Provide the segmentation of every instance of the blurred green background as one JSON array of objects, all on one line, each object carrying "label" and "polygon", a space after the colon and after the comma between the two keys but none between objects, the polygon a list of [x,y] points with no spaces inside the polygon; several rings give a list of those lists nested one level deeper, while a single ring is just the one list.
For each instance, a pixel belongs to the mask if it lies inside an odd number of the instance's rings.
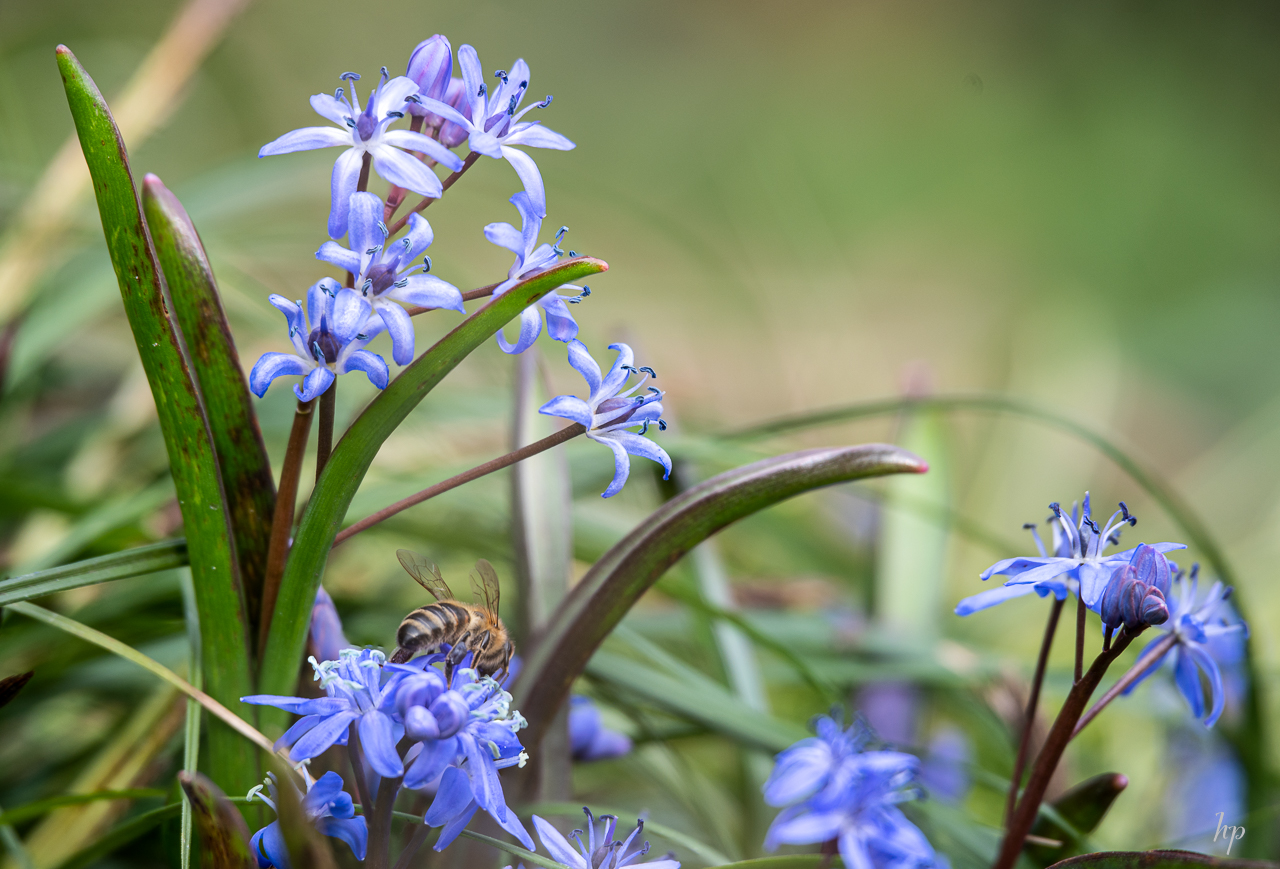
[{"label": "blurred green background", "polygon": [[[548,229],[568,225],[566,246],[611,263],[576,314],[591,348],[626,339],[658,371],[676,427],[667,444],[695,458],[704,472],[796,446],[914,437],[938,478],[923,494],[998,542],[925,521],[934,560],[893,567],[874,486],[809,496],[727,532],[720,547],[747,604],[809,613],[836,600],[854,618],[884,611],[886,572],[907,571],[923,590],[914,627],[982,660],[991,684],[1026,678],[1038,643],[1045,604],[1026,598],[963,621],[949,614],[957,599],[982,589],[976,574],[997,557],[1031,550],[1017,527],[1091,488],[1098,513],[1123,497],[1142,519],[1130,540],[1179,539],[1170,518],[1097,451],[1043,425],[1009,416],[957,412],[915,428],[889,416],[729,450],[709,436],[790,413],[912,392],[1000,392],[1031,399],[1104,433],[1178,490],[1219,539],[1238,574],[1271,720],[1277,720],[1280,512],[1280,368],[1272,348],[1280,319],[1280,11],[1268,4],[772,3],[340,3],[329,0],[255,0],[203,65],[168,123],[131,154],[135,172],[156,172],[185,202],[210,249],[245,365],[286,340],[268,292],[298,298],[326,269],[311,256],[323,239],[332,151],[256,160],[257,148],[291,128],[320,123],[305,101],[354,69],[371,85],[381,64],[400,72],[414,44],[436,32],[476,46],[487,70],[528,60],[532,95],[555,94],[541,120],[578,143],[575,152],[534,152],[548,187]],[[0,418],[5,569],[62,561],[175,533],[164,511],[137,500],[167,464],[92,206],[87,201],[72,239],[51,257],[14,350]],[[71,128],[52,50],[67,43],[111,99],[179,8],[172,1],[0,3],[0,227],[7,224]],[[474,557],[507,558],[505,479],[457,492],[340,552],[327,578],[355,641],[383,642],[418,594],[389,557],[396,544],[432,552],[460,576]],[[509,440],[511,362],[492,346],[474,354],[386,445],[354,510],[364,512],[500,452]],[[1071,777],[1119,769],[1132,784],[1095,838],[1106,847],[1140,848],[1178,841],[1168,753],[1190,717],[1168,685],[1139,691],[1073,750]],[[517,217],[505,200],[519,184],[509,165],[484,160],[427,215],[436,231],[433,272],[465,289],[503,279],[510,256],[482,238],[483,224]],[[53,680],[6,714],[35,746],[53,700],[99,716],[78,742],[25,759],[5,802],[56,791],[57,774],[113,733],[125,710],[99,694],[76,702]],[[604,450],[574,444],[579,561],[588,562],[657,501],[646,477],[608,505],[596,498],[609,467]],[[72,546],[66,537],[90,508],[130,502],[141,517]],[[279,463],[294,399],[279,383],[259,405],[272,458]],[[15,666],[52,654],[52,639],[9,621],[0,651]],[[594,768],[581,773],[578,790],[636,810],[664,799],[636,785],[634,800]],[[634,620],[678,648],[682,613],[657,595]],[[172,593],[148,624],[118,623],[145,641],[174,635],[180,613]],[[774,694],[776,713],[801,721],[822,706],[794,686]],[[979,758],[1007,772],[1007,745],[968,722]],[[556,388],[576,391],[581,383],[549,341],[541,346]],[[343,378],[339,404],[347,420],[370,396],[369,384]],[[419,350],[458,320],[442,311],[419,324]],[[998,824],[999,794],[973,792],[970,810]],[[1061,641],[1048,694],[1057,703],[1069,663]],[[759,841],[743,818],[723,836]],[[1194,737],[1192,754],[1209,756],[1217,743]],[[936,703],[922,734],[949,714]],[[139,677],[121,697],[150,687]]]}]

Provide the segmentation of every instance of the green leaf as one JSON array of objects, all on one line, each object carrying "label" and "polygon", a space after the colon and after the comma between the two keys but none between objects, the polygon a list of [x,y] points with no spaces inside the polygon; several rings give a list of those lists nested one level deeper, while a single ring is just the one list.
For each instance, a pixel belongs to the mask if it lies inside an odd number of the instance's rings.
[{"label": "green leaf", "polygon": [[243,817],[217,786],[204,775],[183,770],[178,773],[177,778],[190,806],[200,833],[202,862],[203,869],[256,869],[257,863],[249,847],[250,834]]},{"label": "green leaf", "polygon": [[603,556],[574,588],[536,646],[528,654],[514,690],[516,705],[531,723],[526,744],[536,748],[546,726],[567,695],[573,680],[583,671],[596,648],[646,590],[690,549],[730,523],[798,494],[827,485],[873,476],[924,471],[928,468],[918,457],[891,445],[874,445],[806,450],[760,461],[716,476],[669,500]]},{"label": "green leaf", "polygon": [[[179,815],[183,802],[175,802],[139,815],[114,828],[101,838],[57,865],[52,869],[84,869],[97,861],[141,837],[171,818]],[[229,798],[229,802],[241,806],[247,801],[243,798]]]},{"label": "green leaf", "polygon": [[11,825],[18,824],[65,806],[78,805],[103,800],[157,798],[162,798],[166,795],[165,791],[154,789],[127,789],[125,790],[109,790],[78,794],[69,794],[41,800],[0,813],[0,825]]},{"label": "green leaf", "polygon": [[[520,312],[559,286],[608,269],[606,263],[587,256],[565,261],[521,283],[484,305],[407,367],[362,412],[335,447],[303,515],[282,581],[261,671],[260,690],[264,693],[288,694],[295,685],[315,595],[330,548],[351,500],[382,444],[417,405],[458,364]],[[281,726],[288,718],[264,707],[264,719]]]},{"label": "green leaf", "polygon": [[810,735],[804,728],[775,719],[748,706],[715,681],[689,668],[682,676],[659,671],[649,663],[636,660],[605,650],[599,650],[592,657],[585,671],[593,678],[604,680],[680,717],[703,724],[707,728],[744,744],[775,753]]},{"label": "green leaf", "polygon": [[0,580],[0,606],[41,597],[66,590],[184,566],[187,562],[187,545],[185,539],[179,538],[141,547],[127,550],[21,576]]},{"label": "green leaf", "polygon": [[1070,858],[1053,864],[1054,869],[1198,869],[1203,866],[1212,869],[1277,869],[1280,864],[1268,861],[1219,858],[1200,853],[1180,850],[1155,850],[1143,852],[1098,852]]},{"label": "green leaf", "polygon": [[[644,833],[661,837],[676,845],[686,848],[710,866],[729,863],[730,859],[717,849],[673,828],[655,821],[647,817],[644,822]],[[542,802],[525,807],[522,811],[543,815],[581,816],[583,807],[575,803],[554,803]],[[597,817],[607,813],[625,819],[632,813],[595,804],[593,810]]]},{"label": "green leaf", "polygon": [[[189,363],[131,175],[126,150],[104,99],[87,73],[66,46],[58,46],[57,58],[71,112],[90,173],[107,244],[127,315],[158,412],[183,519],[202,624],[207,691],[225,706],[238,703],[238,698],[252,692],[247,625],[228,511],[206,413]],[[227,788],[246,791],[258,777],[254,753],[243,751],[236,735],[215,723],[208,733],[210,773]]]},{"label": "green leaf", "polygon": [[141,194],[147,221],[204,403],[218,461],[234,539],[249,620],[250,635],[255,637],[275,498],[275,487],[268,457],[238,354],[221,302],[219,291],[201,240],[184,207],[154,174],[145,176]]},{"label": "green leaf", "polygon": [[1032,844],[1024,845],[1024,852],[1036,865],[1046,866],[1090,849],[1084,838],[1096,828],[1115,800],[1128,785],[1128,778],[1118,773],[1104,773],[1088,779],[1071,788],[1051,804],[1057,819],[1045,813],[1038,817],[1031,831],[1033,835],[1062,842],[1061,847]]}]

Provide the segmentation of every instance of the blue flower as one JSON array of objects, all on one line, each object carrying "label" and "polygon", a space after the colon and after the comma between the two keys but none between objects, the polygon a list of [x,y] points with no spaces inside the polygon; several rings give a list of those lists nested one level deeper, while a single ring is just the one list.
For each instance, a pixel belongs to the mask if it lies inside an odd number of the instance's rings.
[{"label": "blue flower", "polygon": [[[608,349],[617,350],[617,357],[605,376],[583,343],[575,339],[569,342],[568,353],[569,362],[586,380],[590,393],[587,399],[564,395],[554,398],[539,409],[540,413],[565,418],[581,424],[587,429],[586,436],[609,447],[615,456],[615,475],[602,497],[611,497],[621,490],[629,475],[631,454],[657,461],[665,469],[664,479],[669,478],[672,466],[670,457],[663,449],[644,436],[653,422],[662,430],[667,426],[661,419],[663,393],[652,386],[640,395],[631,395],[644,385],[653,373],[649,368],[636,369],[633,365],[633,352],[627,344],[611,344]],[[644,373],[638,383],[622,392],[631,375]],[[627,429],[642,428],[638,434]]]},{"label": "blue flower", "polygon": [[405,150],[421,152],[454,171],[462,169],[462,161],[445,147],[428,136],[408,130],[387,130],[389,124],[403,117],[406,100],[417,95],[419,85],[405,75],[388,80],[388,72],[383,67],[381,80],[362,111],[354,83],[361,77],[351,72],[342,74],[350,89],[349,99],[340,86],[333,96],[318,93],[310,98],[311,107],[319,114],[335,123],[337,127],[306,127],[289,132],[261,148],[259,157],[330,147],[347,147],[334,164],[331,182],[331,208],[328,227],[331,238],[340,238],[348,229],[348,210],[351,194],[356,191],[365,154],[369,155],[374,170],[388,182],[428,197],[442,196],[442,181],[424,164]]},{"label": "blue flower", "polygon": [[509,73],[499,70],[494,75],[502,83],[489,95],[477,53],[471,45],[462,45],[458,51],[458,64],[462,72],[463,92],[467,110],[461,111],[448,103],[428,96],[418,96],[418,102],[422,107],[467,131],[470,149],[486,156],[509,160],[522,182],[538,217],[546,216],[545,188],[538,169],[532,158],[513,145],[571,151],[576,145],[565,137],[534,122],[522,122],[521,118],[532,108],[544,108],[550,104],[551,97],[520,110],[529,82],[529,68],[523,59],[517,60]]},{"label": "blue flower", "polygon": [[587,842],[582,842],[582,830],[573,830],[569,836],[576,843],[576,848],[548,822],[536,815],[532,816],[533,824],[545,849],[554,860],[574,869],[620,869],[627,866],[642,865],[651,869],[679,869],[681,864],[670,855],[658,860],[642,863],[641,858],[647,855],[650,847],[647,841],[632,850],[631,845],[643,832],[643,820],[638,820],[635,828],[625,840],[617,841],[613,838],[618,818],[612,814],[599,817],[604,827],[598,837],[596,831],[596,819],[588,809],[584,807],[587,820]]},{"label": "blue flower", "polygon": [[[301,801],[304,813],[320,832],[327,836],[341,839],[349,845],[358,860],[365,859],[368,833],[365,817],[355,817],[352,798],[343,790],[343,779],[335,772],[327,772],[317,780],[312,781],[303,768],[303,775],[307,777],[308,791]],[[252,835],[250,846],[260,868],[291,869],[284,838],[278,821],[274,821]],[[269,805],[273,810],[277,809],[278,792],[274,776],[269,776],[266,785],[272,797],[264,796],[261,784],[247,794],[250,801],[256,798]]]},{"label": "blue flower", "polygon": [[[556,245],[538,243],[542,220],[533,207],[527,194],[521,191],[510,199],[522,216],[522,229],[518,231],[509,223],[491,223],[484,228],[484,234],[489,241],[514,253],[516,258],[509,270],[509,278],[493,290],[495,299],[524,279],[553,265],[563,253]],[[541,322],[537,307],[545,312],[548,333],[554,340],[568,342],[578,335],[578,327],[567,306],[567,302],[574,302],[590,294],[588,290],[566,283],[559,288],[577,290],[580,296],[566,297],[553,292],[546,295],[521,313],[519,338],[513,346],[500,331],[497,337],[498,345],[508,354],[523,353],[541,334]],[[556,239],[557,245],[566,230],[562,228]]]},{"label": "blue flower", "polygon": [[465,313],[462,296],[458,288],[429,273],[430,259],[423,256],[433,240],[433,232],[427,220],[415,213],[409,216],[409,232],[399,240],[387,246],[387,227],[382,220],[383,203],[374,193],[358,192],[350,197],[349,220],[349,249],[333,241],[326,241],[316,253],[316,258],[332,263],[355,276],[354,286],[370,303],[373,312],[361,330],[370,337],[384,329],[389,332],[393,346],[393,360],[400,365],[407,365],[414,357],[414,327],[408,312],[396,302],[431,308],[446,308]]},{"label": "blue flower", "polygon": [[415,743],[406,754],[405,788],[421,789],[439,780],[434,800],[425,814],[424,824],[444,827],[434,847],[438,851],[448,846],[461,832],[480,808],[530,849],[535,846],[513,811],[508,810],[497,771],[524,763],[527,757],[516,733],[525,726],[524,718],[510,708],[511,696],[490,677],[480,677],[470,666],[470,654],[454,672],[451,685],[446,685],[443,675],[429,664],[443,659],[444,655],[431,655],[413,660],[401,669],[423,668],[419,674],[406,677],[397,687],[396,707],[408,738]]},{"label": "blue flower", "polygon": [[568,724],[571,753],[573,760],[587,762],[619,757],[631,752],[632,740],[625,735],[604,727],[600,712],[591,699],[585,696],[576,695],[571,697]]},{"label": "blue flower", "polygon": [[772,851],[782,844],[815,844],[835,841],[845,866],[866,869],[919,869],[945,864],[945,859],[938,856],[923,835],[895,805],[918,796],[913,784],[919,771],[919,761],[911,755],[892,751],[864,751],[868,733],[857,724],[844,731],[831,718],[821,718],[817,725],[818,737],[802,740],[778,756],[776,767],[763,788],[767,804],[784,807],[770,827],[763,846]]},{"label": "blue flower", "polygon": [[[1189,704],[1194,715],[1208,727],[1212,727],[1224,711],[1226,694],[1217,656],[1225,657],[1224,664],[1234,664],[1234,652],[1248,635],[1246,626],[1235,614],[1227,602],[1232,590],[1218,581],[1201,595],[1198,583],[1197,566],[1193,566],[1190,576],[1181,573],[1173,584],[1170,596],[1170,617],[1159,629],[1176,637],[1174,646],[1142,674],[1124,693],[1129,693],[1172,655],[1175,683]],[[1207,704],[1201,682],[1201,671],[1209,683],[1210,695]],[[1143,653],[1165,640],[1166,636],[1153,638]]]},{"label": "blue flower", "polygon": [[[1050,505],[1055,555],[1048,555],[1033,525],[1024,526],[1033,530],[1040,557],[1016,557],[997,562],[980,575],[983,580],[999,575],[1009,577],[1004,586],[966,598],[955,609],[956,614],[964,616],[1034,591],[1042,597],[1052,593],[1061,601],[1070,593],[1077,593],[1089,609],[1097,611],[1102,594],[1116,569],[1130,562],[1136,550],[1104,554],[1106,546],[1118,544],[1124,525],[1136,525],[1136,517],[1132,516],[1123,502],[1104,527],[1100,528],[1091,515],[1089,495],[1086,491],[1082,510],[1074,509],[1068,518],[1057,502]],[[1160,553],[1186,548],[1182,543],[1156,543],[1151,548]]]},{"label": "blue flower", "polygon": [[276,748],[290,745],[289,759],[296,762],[314,758],[333,745],[346,745],[349,726],[356,722],[364,755],[371,769],[382,777],[397,778],[404,774],[404,768],[396,747],[404,732],[403,724],[396,715],[396,686],[414,671],[394,666],[384,667],[386,657],[377,650],[341,650],[338,661],[317,662],[314,657],[310,659],[318,679],[327,696],[323,698],[305,698],[271,695],[254,695],[241,698],[242,702],[258,705],[270,705],[302,716],[276,743]]},{"label": "blue flower", "polygon": [[1170,590],[1172,572],[1170,562],[1150,545],[1142,544],[1134,550],[1130,563],[1116,568],[1100,600],[1099,611],[1104,626],[1110,631],[1123,625],[1131,635],[1147,626],[1164,624],[1169,615],[1166,598]]},{"label": "blue flower", "polygon": [[[436,34],[418,44],[411,54],[407,65],[406,76],[418,85],[417,96],[451,103],[447,97],[450,84],[454,80],[452,76],[453,65],[451,44],[445,36]],[[435,128],[441,125],[444,119],[422,107],[420,100],[408,100],[407,110],[413,115],[425,118],[425,127]]]},{"label": "blue flower", "polygon": [[261,398],[275,378],[287,375],[303,375],[305,380],[293,390],[300,401],[310,401],[327,390],[339,374],[362,369],[377,388],[384,389],[389,381],[389,369],[382,357],[363,349],[372,336],[361,331],[368,320],[372,309],[370,304],[358,291],[341,287],[332,278],[325,278],[313,285],[308,292],[305,312],[300,301],[295,303],[273,293],[268,300],[286,316],[295,354],[272,352],[264,354],[253,367],[249,378],[251,390]]}]

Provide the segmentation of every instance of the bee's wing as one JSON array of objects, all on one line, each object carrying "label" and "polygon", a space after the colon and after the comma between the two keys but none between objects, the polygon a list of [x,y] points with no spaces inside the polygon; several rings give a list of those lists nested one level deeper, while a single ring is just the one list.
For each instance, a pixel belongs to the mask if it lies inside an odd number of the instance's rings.
[{"label": "bee's wing", "polygon": [[482,602],[489,615],[496,620],[499,614],[500,584],[496,573],[490,562],[484,559],[479,559],[476,566],[481,579],[477,581],[473,574],[472,579],[473,592],[478,602]]},{"label": "bee's wing", "polygon": [[404,568],[412,577],[438,600],[453,600],[454,596],[442,577],[438,568],[422,556],[407,549],[398,549],[397,557]]}]

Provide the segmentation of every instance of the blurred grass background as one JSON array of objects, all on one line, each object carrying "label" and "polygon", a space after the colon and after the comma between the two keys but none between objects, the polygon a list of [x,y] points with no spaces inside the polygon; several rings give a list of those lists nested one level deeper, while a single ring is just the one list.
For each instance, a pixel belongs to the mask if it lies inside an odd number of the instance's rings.
[{"label": "blurred grass background", "polygon": [[[576,314],[591,348],[626,339],[659,374],[683,443],[707,473],[748,458],[704,438],[774,416],[917,390],[1004,392],[1034,400],[1107,434],[1171,483],[1200,513],[1239,574],[1272,721],[1277,719],[1280,516],[1280,369],[1272,349],[1280,317],[1279,13],[1269,4],[767,3],[384,3],[371,8],[328,0],[256,0],[232,25],[165,126],[131,154],[135,172],[156,172],[185,201],[209,248],[246,366],[285,337],[268,292],[295,298],[327,270],[311,256],[323,239],[332,151],[256,160],[257,147],[290,129],[318,122],[305,97],[335,88],[346,69],[364,74],[363,95],[383,64],[399,72],[416,42],[436,32],[477,47],[487,70],[528,60],[532,95],[555,94],[540,119],[579,144],[572,153],[535,152],[548,187],[548,229],[569,225],[565,246],[611,263]],[[7,571],[175,534],[171,515],[145,499],[167,464],[91,203],[86,202],[72,237],[51,256],[15,345],[0,421],[0,497]],[[1122,474],[1090,448],[1031,421],[960,412],[935,422],[927,456],[943,480],[929,495],[1007,544],[992,546],[943,528],[924,625],[1011,678],[1026,678],[1037,646],[1045,606],[1027,598],[962,621],[949,614],[957,599],[981,589],[976,573],[999,556],[1030,550],[1017,527],[1091,488],[1099,512],[1123,497],[1142,519],[1131,540],[1178,539],[1174,525]],[[6,226],[71,126],[53,59],[54,44],[68,43],[111,99],[177,11],[174,1],[0,3],[0,226]],[[777,610],[841,609],[855,622],[873,604],[882,524],[871,490],[852,488],[804,498],[726,532],[720,547],[746,602]],[[9,711],[14,777],[0,786],[6,805],[47,794],[121,724],[126,702],[154,687],[129,672],[116,692],[96,689],[87,655],[10,619],[0,640],[6,673],[34,661],[80,685],[39,679]],[[388,556],[398,544],[429,551],[458,577],[474,557],[507,558],[505,479],[455,492],[341,551],[327,577],[354,640],[381,644],[420,594]],[[353,511],[367,511],[502,451],[509,437],[511,363],[491,345],[466,362],[388,443]],[[1105,847],[1145,847],[1175,841],[1171,744],[1208,758],[1217,744],[1184,734],[1188,715],[1171,688],[1154,686],[1118,706],[1070,755],[1072,777],[1119,769],[1133,782],[1095,838]],[[519,183],[508,165],[484,160],[427,215],[435,229],[434,272],[464,289],[502,279],[510,258],[482,238],[483,224],[517,217],[505,200]],[[580,567],[638,519],[660,496],[645,476],[607,505],[596,497],[609,466],[603,450],[573,445]],[[61,600],[69,612],[88,603],[151,617],[118,621],[115,633],[163,643],[180,632],[176,583]],[[635,810],[667,800],[632,769],[630,792],[597,766],[580,771],[579,791]],[[902,437],[902,423],[887,417],[768,442],[767,449]],[[990,767],[1007,770],[1007,745],[938,700],[918,736],[959,720]],[[658,595],[635,616],[650,636],[687,646],[686,614]],[[142,500],[138,517],[71,548],[66,535],[87,512]],[[258,405],[272,456],[279,463],[294,400],[280,384]],[[677,752],[713,780],[725,764],[715,742],[692,740]],[[776,713],[800,721],[822,708],[813,697],[774,685]],[[543,344],[553,381],[564,392],[581,386],[555,346]],[[344,377],[339,402],[347,419],[370,397],[368,384]],[[419,324],[419,350],[457,321],[443,311]],[[999,794],[974,792],[970,809],[998,824]],[[1056,703],[1069,663],[1061,642],[1048,695]],[[740,817],[723,836],[758,842],[764,831]]]}]

